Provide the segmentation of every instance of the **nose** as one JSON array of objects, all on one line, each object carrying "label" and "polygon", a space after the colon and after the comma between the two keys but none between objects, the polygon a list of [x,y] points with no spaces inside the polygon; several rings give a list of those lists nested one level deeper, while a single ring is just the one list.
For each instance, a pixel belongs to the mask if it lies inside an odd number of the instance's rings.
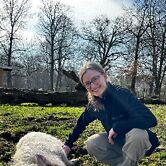
[{"label": "nose", "polygon": [[92,81],[90,86],[91,90],[94,90],[96,86]]}]

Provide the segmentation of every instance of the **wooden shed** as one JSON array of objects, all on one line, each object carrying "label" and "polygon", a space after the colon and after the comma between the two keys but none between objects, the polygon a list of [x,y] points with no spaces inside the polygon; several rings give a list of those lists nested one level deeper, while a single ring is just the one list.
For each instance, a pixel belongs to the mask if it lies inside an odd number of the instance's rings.
[{"label": "wooden shed", "polygon": [[0,65],[0,87],[2,87],[4,82],[4,74],[7,72],[12,70],[12,67],[10,66]]}]

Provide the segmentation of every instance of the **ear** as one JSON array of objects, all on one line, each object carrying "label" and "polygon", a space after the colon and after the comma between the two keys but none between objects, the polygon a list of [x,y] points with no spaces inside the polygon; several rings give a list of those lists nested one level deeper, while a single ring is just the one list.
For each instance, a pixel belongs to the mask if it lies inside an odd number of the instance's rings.
[{"label": "ear", "polygon": [[104,73],[103,75],[106,81],[108,78],[107,74]]},{"label": "ear", "polygon": [[56,165],[51,163],[47,158],[42,155],[36,154],[36,162],[38,166],[56,166]]}]

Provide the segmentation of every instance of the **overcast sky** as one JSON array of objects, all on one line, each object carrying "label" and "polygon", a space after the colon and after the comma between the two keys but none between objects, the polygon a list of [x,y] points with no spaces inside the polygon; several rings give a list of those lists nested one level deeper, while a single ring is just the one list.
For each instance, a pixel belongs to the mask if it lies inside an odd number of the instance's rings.
[{"label": "overcast sky", "polygon": [[[123,6],[129,6],[131,1],[132,0],[59,0],[63,3],[66,4],[71,7],[73,15],[73,20],[77,25],[78,26],[80,25],[82,21],[87,22],[88,22],[97,16],[101,15],[105,15],[110,18],[114,18],[122,14],[122,10]],[[31,0],[32,2],[32,10],[34,11],[38,11],[41,1],[42,0]],[[26,33],[28,34],[26,36],[30,37],[32,32],[30,30],[29,35],[27,31]]]},{"label": "overcast sky", "polygon": [[[95,17],[102,14],[106,15],[111,18],[113,18],[121,14],[123,5],[127,6],[130,4],[131,0],[60,0],[61,2],[70,6],[73,12],[74,19],[76,20],[80,20],[87,21],[94,18]],[[30,0],[32,1],[32,5],[34,10],[37,10],[40,4],[40,0]]]},{"label": "overcast sky", "polygon": [[113,18],[121,14],[122,12],[122,6],[125,5],[129,6],[129,0],[60,0],[62,3],[70,5],[74,13],[74,18],[75,20],[79,20],[88,21],[99,15],[103,14],[109,16],[107,17]]}]

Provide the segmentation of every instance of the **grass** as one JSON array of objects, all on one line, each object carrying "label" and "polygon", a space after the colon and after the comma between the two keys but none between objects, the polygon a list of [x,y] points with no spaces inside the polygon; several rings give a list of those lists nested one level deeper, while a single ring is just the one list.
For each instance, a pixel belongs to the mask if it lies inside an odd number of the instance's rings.
[{"label": "grass", "polygon": [[[67,138],[68,134],[72,131],[77,119],[83,111],[83,107],[64,107],[66,106],[58,107],[42,107],[26,104],[17,106],[1,105],[0,108],[0,150],[1,148],[0,155],[0,165],[8,165],[7,163],[9,162],[15,150],[15,146],[20,137],[29,131],[40,131],[48,133],[56,136],[63,141]],[[165,130],[166,126],[166,105],[161,106],[159,105],[148,105],[148,106],[156,116],[158,120],[158,126],[152,129],[153,131],[157,132],[158,136],[160,140],[161,144],[157,151],[149,157],[147,157],[140,161],[139,166],[162,166],[166,165],[166,134]],[[98,120],[90,124],[75,144],[79,147],[83,147],[84,142],[87,138],[89,136],[104,129]],[[77,157],[79,157],[83,166],[103,166],[105,165],[99,162],[94,158],[88,155],[81,155]]]}]

